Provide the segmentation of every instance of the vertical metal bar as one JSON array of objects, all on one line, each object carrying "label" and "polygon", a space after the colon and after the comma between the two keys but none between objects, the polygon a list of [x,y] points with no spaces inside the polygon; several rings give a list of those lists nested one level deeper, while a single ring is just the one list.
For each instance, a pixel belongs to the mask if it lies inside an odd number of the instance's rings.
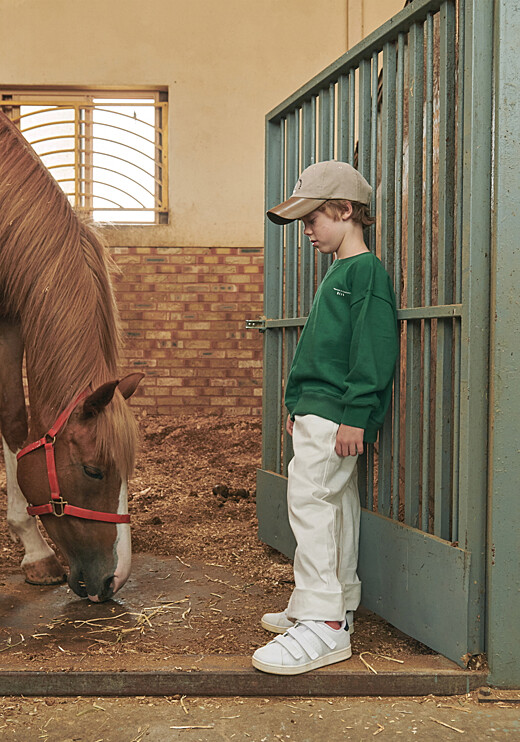
[{"label": "vertical metal bar", "polygon": [[[359,83],[358,104],[358,138],[357,161],[357,168],[366,179],[370,180],[370,156],[371,134],[371,58],[361,60],[359,66],[358,79]],[[359,489],[365,499],[365,507],[372,510],[373,502],[373,488],[372,465],[370,459],[373,455],[372,446],[361,458],[358,466],[359,474]]]},{"label": "vertical metal bar", "polygon": [[[456,236],[454,248],[455,272],[454,278],[455,282],[454,289],[456,303],[462,303],[462,261],[463,207],[464,159],[464,122],[465,118],[464,81],[464,70],[466,51],[466,45],[465,0],[460,0],[458,16],[457,113],[457,155],[456,210],[455,214],[456,224]],[[454,392],[453,431],[453,463],[452,486],[452,539],[458,542],[459,538],[460,469],[460,430],[461,408],[461,393],[462,333],[461,322],[458,318],[454,323],[453,331],[454,335],[453,386]]]},{"label": "vertical metal bar", "polygon": [[[408,211],[407,282],[407,302],[409,307],[420,306],[422,292],[421,288],[422,264],[422,190],[423,168],[423,122],[424,44],[422,24],[414,23],[410,29],[408,49],[409,57],[409,138]],[[406,408],[407,412],[406,443],[405,523],[417,527],[419,523],[420,457],[421,424],[419,403],[421,384],[421,329],[420,322],[412,320],[407,323],[407,345]]]},{"label": "vertical metal bar", "polygon": [[[282,330],[275,329],[264,332],[263,363],[262,462],[263,469],[280,473],[281,459],[281,445],[280,428],[282,420]],[[266,317],[282,317],[283,280],[283,230],[266,218],[265,227],[264,285],[264,313]],[[276,122],[266,121],[266,209],[282,200],[284,195],[284,179],[283,166],[285,159],[285,123],[283,119]]]},{"label": "vertical metal bar", "polygon": [[484,627],[481,618],[484,608],[486,509],[487,484],[488,416],[487,402],[489,339],[489,298],[491,195],[493,28],[493,4],[470,0],[465,0],[464,123],[462,266],[463,292],[461,371],[459,542],[472,552],[469,576],[468,639],[469,652],[480,652],[484,646]]},{"label": "vertical metal bar", "polygon": [[356,124],[355,125],[356,103],[356,71],[354,68],[349,71],[349,88],[348,111],[348,162],[352,165],[354,165],[355,159]]},{"label": "vertical metal bar", "polygon": [[335,114],[335,86],[331,83],[328,87],[321,90],[319,98],[319,157],[320,161],[333,159],[334,155],[334,136]]},{"label": "vertical metal bar", "polygon": [[[377,183],[377,169],[378,159],[377,155],[378,141],[378,66],[379,55],[375,51],[372,56],[372,78],[371,85],[372,89],[370,129],[370,168],[369,181],[373,189],[373,204],[375,207]],[[368,247],[375,255],[377,250],[376,243],[376,225],[374,224],[368,229]]]},{"label": "vertical metal bar", "polygon": [[[439,12],[439,168],[438,172],[439,192],[437,238],[438,270],[438,304],[454,303],[454,253],[455,155],[455,67],[456,29],[455,6],[451,3],[444,3]],[[439,320],[437,324],[437,349],[435,415],[435,478],[434,509],[435,513],[434,534],[446,540],[457,540],[456,531],[451,528],[451,498],[453,455],[451,443],[455,398],[459,397],[460,388],[452,386],[453,370],[452,354],[453,342],[453,321]]]},{"label": "vertical metal bar", "polygon": [[[360,61],[358,75],[359,88],[358,97],[358,137],[357,160],[352,162],[366,179],[370,179],[371,109],[371,61],[370,58]],[[365,506],[370,510],[373,505],[373,478],[371,474],[372,467],[369,461],[369,455],[368,450],[360,459],[358,466],[359,478],[359,488],[361,496],[364,500]]]},{"label": "vertical metal bar", "polygon": [[[320,161],[332,159],[334,155],[334,135],[335,113],[335,92],[334,85],[330,84],[327,88],[321,89],[319,97],[319,157]],[[332,257],[328,255],[322,255],[321,253],[317,255],[316,267],[317,273],[317,284],[321,282],[332,262]]]},{"label": "vertical metal bar", "polygon": [[370,59],[365,59],[360,62],[359,69],[359,106],[358,125],[359,129],[358,148],[358,169],[367,180],[370,179],[370,145],[371,123],[371,63]]},{"label": "vertical metal bar", "polygon": [[[424,217],[424,293],[423,306],[430,306],[432,299],[432,202],[433,180],[433,15],[429,13],[426,20],[426,81],[425,88],[426,92],[425,151],[425,194]],[[423,400],[422,459],[422,481],[421,485],[422,501],[421,527],[423,531],[429,532],[430,496],[430,427],[431,423],[430,414],[431,388],[431,320],[425,320],[423,331],[424,336],[423,349]]]},{"label": "vertical metal bar", "polygon": [[341,161],[348,161],[349,137],[349,78],[347,74],[343,74],[339,77],[337,89],[337,96],[338,100],[337,107],[337,141],[338,149],[337,158]]},{"label": "vertical metal bar", "polygon": [[[285,226],[285,246],[284,301],[285,317],[295,317],[298,313],[298,247],[299,225],[297,221]],[[286,138],[286,152],[285,175],[286,190],[285,197],[289,197],[298,178],[299,172],[299,157],[300,127],[299,110],[297,109],[287,115]],[[298,336],[298,327],[285,327],[284,342],[283,365],[284,387],[288,377],[296,348]],[[293,455],[292,440],[283,426],[283,466],[282,471],[286,476],[288,464]]]},{"label": "vertical metal bar", "polygon": [[374,449],[373,444],[367,444],[366,448],[367,476],[366,483],[366,508],[372,511],[374,508]]},{"label": "vertical metal bar", "polygon": [[[395,178],[395,224],[394,247],[394,284],[396,292],[398,308],[402,306],[402,264],[401,260],[402,240],[403,156],[404,130],[404,83],[405,37],[403,33],[399,33],[397,43],[396,107],[396,155]],[[400,442],[401,430],[401,354],[400,348],[396,366],[396,378],[394,383],[393,412],[392,509],[392,517],[397,521],[399,516],[401,447]]]},{"label": "vertical metal bar", "polygon": [[512,97],[512,91],[517,90],[520,74],[518,43],[520,36],[520,6],[507,0],[495,2],[495,38],[500,40],[495,47],[495,109],[493,241],[491,375],[490,403],[491,421],[490,474],[488,568],[488,654],[490,661],[492,684],[511,688],[520,686],[520,588],[518,574],[518,555],[520,551],[520,509],[518,505],[518,483],[520,479],[520,461],[517,435],[520,407],[517,386],[510,382],[518,376],[520,339],[520,315],[518,299],[518,276],[512,265],[518,265],[518,237],[520,226],[517,200],[520,187],[520,159],[519,155],[520,109],[517,95]]},{"label": "vertical metal bar", "polygon": [[[301,248],[300,253],[300,312],[301,316],[307,316],[310,310],[314,293],[315,273],[314,253],[308,239],[303,234],[301,223],[298,228]],[[302,138],[301,171],[315,163],[317,147],[316,136],[316,98],[314,95],[309,101],[305,101],[302,108]]]},{"label": "vertical metal bar", "polygon": [[[381,111],[382,131],[381,176],[381,259],[390,276],[394,275],[395,203],[395,183],[396,87],[396,43],[385,43],[383,51],[382,84],[382,107]],[[378,464],[379,468],[378,487],[378,511],[389,518],[391,511],[392,467],[392,410],[390,410],[379,437],[379,445]]]},{"label": "vertical metal bar", "polygon": [[[298,304],[298,222],[293,222],[285,227],[285,317],[297,317]],[[298,178],[299,172],[299,140],[300,134],[299,111],[297,110],[287,115],[285,178],[286,188],[285,198],[289,197]],[[293,360],[291,356],[289,363]]]}]

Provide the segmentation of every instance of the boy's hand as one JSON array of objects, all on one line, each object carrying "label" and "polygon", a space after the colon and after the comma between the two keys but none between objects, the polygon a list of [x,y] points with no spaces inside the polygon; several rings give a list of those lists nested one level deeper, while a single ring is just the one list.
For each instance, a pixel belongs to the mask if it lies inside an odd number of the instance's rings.
[{"label": "boy's hand", "polygon": [[286,423],[286,429],[287,433],[291,436],[293,435],[294,421],[292,420],[290,415],[288,415]]},{"label": "boy's hand", "polygon": [[335,450],[338,456],[345,457],[363,453],[363,445],[364,429],[341,424],[339,427],[336,439]]}]

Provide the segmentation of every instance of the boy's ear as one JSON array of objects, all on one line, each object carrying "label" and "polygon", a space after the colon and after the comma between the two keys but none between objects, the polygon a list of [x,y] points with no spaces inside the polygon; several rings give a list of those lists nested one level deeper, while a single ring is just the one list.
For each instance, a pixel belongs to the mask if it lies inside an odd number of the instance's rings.
[{"label": "boy's ear", "polygon": [[345,207],[341,215],[342,220],[346,221],[352,216],[353,210],[352,203],[346,199],[345,203]]}]

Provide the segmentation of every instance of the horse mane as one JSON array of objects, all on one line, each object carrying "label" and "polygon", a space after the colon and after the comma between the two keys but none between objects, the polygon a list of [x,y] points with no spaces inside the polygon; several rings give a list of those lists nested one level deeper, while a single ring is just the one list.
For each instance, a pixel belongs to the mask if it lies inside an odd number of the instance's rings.
[{"label": "horse mane", "polygon": [[[0,111],[0,304],[4,313],[20,323],[25,350],[30,401],[46,416],[54,417],[80,392],[92,384],[93,388],[118,376],[121,331],[110,276],[113,264],[100,235],[74,212],[65,194],[14,125]],[[99,455],[105,460],[111,457],[124,477],[132,471],[137,439],[135,421],[118,391],[113,401],[99,417],[96,434]]]}]

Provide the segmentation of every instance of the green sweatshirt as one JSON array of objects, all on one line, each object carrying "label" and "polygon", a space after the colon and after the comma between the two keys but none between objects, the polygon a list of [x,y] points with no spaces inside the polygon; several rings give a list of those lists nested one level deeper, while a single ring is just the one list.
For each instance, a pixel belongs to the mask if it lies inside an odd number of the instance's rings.
[{"label": "green sweatshirt", "polygon": [[335,260],[318,288],[309,317],[301,334],[285,390],[285,403],[291,416],[313,414],[333,421],[364,429],[364,441],[374,443],[391,400],[392,385],[398,349],[397,320],[395,297],[390,279],[378,258],[368,251],[349,258]]}]

